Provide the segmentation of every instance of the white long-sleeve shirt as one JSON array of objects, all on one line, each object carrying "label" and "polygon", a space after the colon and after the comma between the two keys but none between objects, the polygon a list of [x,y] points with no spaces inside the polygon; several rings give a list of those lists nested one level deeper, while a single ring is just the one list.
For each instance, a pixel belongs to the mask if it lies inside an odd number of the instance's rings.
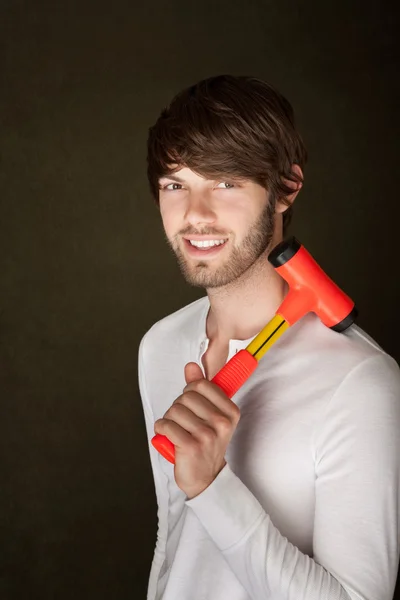
[{"label": "white long-sleeve shirt", "polygon": [[[149,445],[158,506],[158,534],[148,587],[148,600],[392,600],[399,558],[400,438],[400,373],[397,363],[356,325],[340,335],[323,326],[316,316],[309,314],[285,333],[261,360],[257,369],[233,398],[241,410],[241,419],[226,452],[227,465],[208,488],[191,500],[176,486],[172,466]],[[206,296],[156,323],[143,338],[139,352],[139,381],[149,443],[154,434],[154,422],[164,414],[185,387],[184,365],[191,360],[200,364],[207,347],[206,324],[209,302]],[[250,340],[230,340],[228,360],[236,351],[247,346]]]}]

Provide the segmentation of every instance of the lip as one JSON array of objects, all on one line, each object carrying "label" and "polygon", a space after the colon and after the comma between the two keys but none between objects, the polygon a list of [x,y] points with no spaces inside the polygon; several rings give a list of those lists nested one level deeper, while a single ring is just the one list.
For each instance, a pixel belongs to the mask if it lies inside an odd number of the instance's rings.
[{"label": "lip", "polygon": [[191,245],[190,240],[199,241],[214,240],[219,238],[214,237],[196,236],[192,236],[189,238],[183,238],[184,246],[189,256],[196,258],[204,258],[213,257],[223,251],[225,247],[228,243],[228,239],[224,244],[216,246],[211,247],[207,249],[200,249],[195,247]]},{"label": "lip", "polygon": [[195,241],[201,241],[218,240],[222,239],[226,240],[228,239],[226,236],[213,234],[215,235],[192,235],[184,236],[183,239],[190,241],[190,240]]}]

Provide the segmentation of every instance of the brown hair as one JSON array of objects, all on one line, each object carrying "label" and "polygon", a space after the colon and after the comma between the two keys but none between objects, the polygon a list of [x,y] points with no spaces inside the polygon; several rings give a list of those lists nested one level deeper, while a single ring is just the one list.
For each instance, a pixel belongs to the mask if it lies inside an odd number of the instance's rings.
[{"label": "brown hair", "polygon": [[[302,179],[292,172],[291,166],[295,163],[303,170],[307,159],[307,153],[300,135],[295,127],[293,110],[289,102],[277,91],[268,84],[254,77],[244,76],[221,75],[206,79],[180,92],[162,112],[154,125],[149,130],[147,153],[148,178],[152,195],[158,201],[159,179],[185,166],[202,176],[212,179],[228,176],[252,180],[270,191],[273,201],[280,200],[290,206],[285,197],[294,191],[283,180],[299,183]],[[285,231],[289,223],[292,211],[291,206],[283,213],[283,226]]]}]

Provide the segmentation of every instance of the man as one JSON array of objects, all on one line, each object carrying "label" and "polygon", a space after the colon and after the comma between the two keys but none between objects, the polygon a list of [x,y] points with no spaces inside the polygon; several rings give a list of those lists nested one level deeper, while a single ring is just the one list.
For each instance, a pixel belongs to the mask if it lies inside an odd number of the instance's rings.
[{"label": "man", "polygon": [[159,204],[166,237],[188,282],[206,289],[207,295],[155,324],[143,338],[139,353],[139,377],[148,437],[160,432],[175,444],[175,467],[149,446],[158,505],[158,534],[148,591],[148,600],[390,600],[393,595],[399,556],[400,380],[398,365],[356,325],[340,335],[327,328],[311,313],[289,329],[263,358],[255,372],[231,400],[210,380],[234,353],[246,346],[273,316],[288,290],[267,259],[270,250],[283,239],[294,201],[302,185],[306,151],[296,129],[290,104],[266,83],[250,77],[217,76],[181,91],[150,130],[148,145],[148,175],[151,189]]}]

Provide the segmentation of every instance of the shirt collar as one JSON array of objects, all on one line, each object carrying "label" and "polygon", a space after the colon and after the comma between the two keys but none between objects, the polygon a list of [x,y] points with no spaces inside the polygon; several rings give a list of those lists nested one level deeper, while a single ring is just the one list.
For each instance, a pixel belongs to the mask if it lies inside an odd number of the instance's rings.
[{"label": "shirt collar", "polygon": [[[199,362],[208,348],[209,342],[206,332],[206,323],[207,317],[210,307],[208,296],[204,296],[204,306],[199,317],[198,324],[194,341],[194,354]],[[228,359],[237,352],[242,349],[245,349],[250,342],[256,337],[257,334],[246,340],[241,340],[233,339],[229,340],[229,354]]]}]

